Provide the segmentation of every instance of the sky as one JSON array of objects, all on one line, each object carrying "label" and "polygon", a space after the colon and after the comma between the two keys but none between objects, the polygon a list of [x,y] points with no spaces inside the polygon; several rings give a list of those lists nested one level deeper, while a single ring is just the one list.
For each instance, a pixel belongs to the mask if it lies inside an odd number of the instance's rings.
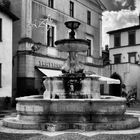
[{"label": "sky", "polygon": [[106,44],[110,45],[109,44],[109,36],[105,33],[109,31],[118,29],[132,26],[137,25],[139,24],[139,20],[138,16],[140,13],[140,0],[101,0],[107,9],[107,10],[103,12],[102,22],[103,26],[103,34],[102,45],[103,49]]}]

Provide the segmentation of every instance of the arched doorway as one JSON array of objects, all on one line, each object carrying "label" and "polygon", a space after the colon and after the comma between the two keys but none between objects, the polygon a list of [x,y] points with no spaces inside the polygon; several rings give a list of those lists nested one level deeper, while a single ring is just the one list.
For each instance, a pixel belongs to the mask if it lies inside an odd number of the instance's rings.
[{"label": "arched doorway", "polygon": [[120,80],[120,84],[110,84],[109,89],[109,91],[110,95],[115,96],[121,96],[121,85],[122,81],[120,75],[115,72],[115,74],[114,72],[111,76],[111,78],[115,79]]}]

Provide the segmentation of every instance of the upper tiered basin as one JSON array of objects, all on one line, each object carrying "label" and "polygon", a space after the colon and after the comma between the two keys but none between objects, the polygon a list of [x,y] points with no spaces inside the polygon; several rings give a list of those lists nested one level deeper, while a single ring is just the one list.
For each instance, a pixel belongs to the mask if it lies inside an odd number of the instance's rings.
[{"label": "upper tiered basin", "polygon": [[75,30],[79,27],[80,23],[77,21],[69,21],[65,22],[66,27],[72,30],[70,31],[69,35],[69,39],[65,39],[59,40],[55,42],[55,45],[57,45],[57,49],[60,51],[69,52],[77,52],[86,51],[88,50],[88,46],[89,44],[87,40],[83,39],[77,39],[75,38],[75,34],[74,30]]},{"label": "upper tiered basin", "polygon": [[64,40],[59,40],[54,43],[57,45],[57,49],[60,51],[69,52],[79,52],[86,51],[88,48],[88,41],[83,39],[62,39]]}]

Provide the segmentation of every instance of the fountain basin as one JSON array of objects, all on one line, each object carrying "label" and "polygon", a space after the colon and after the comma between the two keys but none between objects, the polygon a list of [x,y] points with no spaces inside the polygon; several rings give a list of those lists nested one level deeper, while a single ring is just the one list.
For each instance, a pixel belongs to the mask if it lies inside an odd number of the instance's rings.
[{"label": "fountain basin", "polygon": [[42,128],[50,131],[54,130],[55,131],[59,130],[72,129],[80,129],[89,131],[92,130],[101,129],[108,130],[113,129],[111,130],[122,129],[128,129],[137,127],[139,124],[138,119],[133,117],[129,117],[124,114],[126,110],[126,106],[125,104],[126,102],[124,98],[122,98],[111,96],[101,96],[101,99],[43,99],[43,96],[39,95],[34,95],[36,96],[32,96],[17,98],[17,114],[18,114],[16,118],[7,118],[3,120],[3,125],[6,126],[13,128],[24,129],[42,129]]},{"label": "fountain basin", "polygon": [[87,40],[81,39],[61,39],[63,40],[59,40],[55,42],[55,45],[57,45],[57,49],[60,51],[71,52],[79,52],[88,50],[88,44],[89,44]]},{"label": "fountain basin", "polygon": [[76,114],[80,113],[85,114],[89,113],[92,114],[123,114],[126,110],[125,100],[126,99],[112,96],[102,96],[101,99],[43,99],[43,96],[41,95],[36,95],[34,96],[27,96],[19,98],[17,98],[18,103],[16,108],[19,113],[35,113],[44,114],[51,113],[68,114],[72,114],[70,113]]},{"label": "fountain basin", "polygon": [[[72,80],[74,81],[78,78],[76,77],[72,77],[72,78],[65,77],[65,82],[63,81],[64,79],[64,77],[60,76],[58,77],[47,77],[45,81],[44,82],[46,90],[44,93],[44,99],[50,99],[50,97],[54,99],[56,96],[60,99],[64,99],[67,98],[67,93],[69,93],[65,91],[65,87],[70,88],[69,84],[66,84],[65,85],[66,81]],[[75,92],[70,94],[71,98],[75,98],[73,99],[80,98],[87,98],[85,99],[89,98],[100,99],[100,87],[98,78],[94,77],[87,77],[81,80],[81,87],[81,88],[77,90],[75,89],[78,87],[80,87],[80,86],[73,82],[73,88]],[[77,77],[80,78],[83,78],[81,77]]]}]

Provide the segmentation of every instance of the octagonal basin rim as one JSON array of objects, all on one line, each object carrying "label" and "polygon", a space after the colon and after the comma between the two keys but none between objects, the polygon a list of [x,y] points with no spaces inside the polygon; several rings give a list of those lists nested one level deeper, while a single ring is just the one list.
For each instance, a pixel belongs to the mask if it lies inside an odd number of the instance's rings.
[{"label": "octagonal basin rim", "polygon": [[61,39],[56,41],[55,40],[55,45],[66,43],[81,43],[79,44],[83,43],[87,45],[89,44],[87,40],[83,39]]},{"label": "octagonal basin rim", "polygon": [[51,101],[62,102],[60,101],[65,102],[65,101],[68,102],[72,101],[75,102],[91,102],[89,101],[94,102],[94,101],[97,102],[95,101],[100,102],[107,102],[105,101],[110,102],[124,102],[127,100],[124,98],[112,96],[101,96],[101,98],[100,99],[96,99],[92,98],[93,99],[86,99],[88,98],[84,99],[43,99],[43,95],[35,95],[33,96],[27,96],[16,98],[17,101],[22,101],[20,102],[24,101],[22,102],[27,101]]}]

